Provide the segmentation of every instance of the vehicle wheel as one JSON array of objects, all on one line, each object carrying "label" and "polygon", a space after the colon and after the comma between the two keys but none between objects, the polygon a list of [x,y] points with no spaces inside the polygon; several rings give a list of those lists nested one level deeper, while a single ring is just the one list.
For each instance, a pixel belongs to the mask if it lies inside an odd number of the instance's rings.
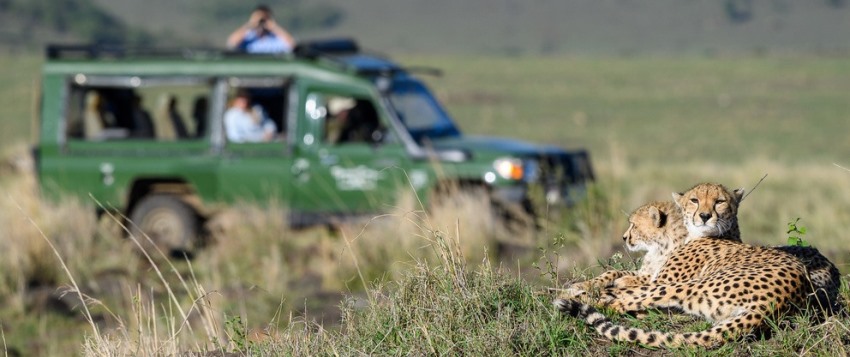
[{"label": "vehicle wheel", "polygon": [[[176,197],[171,195],[150,195],[140,200],[131,213],[130,218],[132,222],[131,231],[142,246],[151,254],[151,241],[165,253],[173,255],[180,252],[190,252],[193,248],[198,235],[199,220],[196,213],[192,208]],[[145,233],[150,239],[145,238]]]}]

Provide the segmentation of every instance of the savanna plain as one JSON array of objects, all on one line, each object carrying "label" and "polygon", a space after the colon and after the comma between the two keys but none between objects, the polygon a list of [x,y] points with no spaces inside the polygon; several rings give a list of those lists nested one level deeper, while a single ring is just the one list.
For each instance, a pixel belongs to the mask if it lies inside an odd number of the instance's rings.
[{"label": "savanna plain", "polygon": [[[773,334],[727,344],[716,351],[682,348],[670,352],[605,341],[581,322],[557,315],[546,290],[614,268],[633,268],[638,257],[623,251],[621,236],[626,227],[626,214],[646,201],[670,199],[670,193],[707,180],[750,190],[739,211],[743,241],[757,244],[784,245],[793,234],[821,250],[843,273],[842,297],[850,299],[845,280],[850,267],[850,100],[850,60],[843,57],[788,56],[736,57],[552,57],[401,56],[402,63],[441,68],[445,75],[426,79],[466,133],[505,136],[590,151],[597,176],[585,199],[570,209],[553,214],[536,229],[508,229],[481,212],[488,203],[473,195],[459,195],[426,210],[408,194],[389,204],[387,213],[363,222],[293,231],[284,222],[286,208],[277,202],[235,205],[209,222],[210,242],[190,259],[165,258],[156,252],[140,253],[135,244],[140,237],[124,238],[117,217],[94,218],[95,202],[67,198],[52,202],[40,198],[27,149],[32,146],[40,60],[36,55],[0,57],[0,143],[3,152],[0,179],[0,345],[5,355],[90,356],[162,355],[604,355],[849,355],[850,317],[833,317],[821,322],[806,313],[771,322]],[[614,317],[616,321],[648,328],[694,331],[706,328],[706,321],[654,312],[647,318]],[[788,222],[796,222],[806,233],[788,232]]]}]

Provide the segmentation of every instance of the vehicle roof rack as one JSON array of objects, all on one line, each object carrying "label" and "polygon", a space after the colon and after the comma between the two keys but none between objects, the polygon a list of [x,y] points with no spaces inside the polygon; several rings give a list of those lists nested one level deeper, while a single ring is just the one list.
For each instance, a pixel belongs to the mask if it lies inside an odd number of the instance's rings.
[{"label": "vehicle roof rack", "polygon": [[[44,55],[49,59],[111,59],[134,58],[152,58],[181,57],[185,58],[252,57],[280,57],[281,55],[252,54],[241,51],[226,50],[218,48],[159,48],[127,47],[120,45],[92,44],[47,44]],[[335,56],[351,55],[361,53],[360,47],[354,39],[348,38],[332,38],[326,39],[305,41],[297,44],[293,51],[296,57],[314,60],[320,58],[331,58]]]},{"label": "vehicle roof rack", "polygon": [[239,51],[224,50],[219,48],[144,48],[126,47],[118,45],[86,44],[48,44],[45,49],[45,56],[49,59],[111,59],[134,58],[209,58],[232,57],[267,57],[280,55],[250,54]]},{"label": "vehicle roof rack", "polygon": [[348,38],[333,38],[329,39],[315,40],[300,42],[297,44],[293,51],[296,57],[315,59],[321,57],[328,57],[357,54],[360,53],[360,47],[354,39]]},{"label": "vehicle roof rack", "polygon": [[241,51],[226,50],[218,48],[159,48],[127,47],[119,45],[91,44],[48,44],[45,49],[45,55],[48,60],[136,59],[179,58],[199,60],[225,58],[292,58],[305,59],[311,61],[321,61],[358,74],[367,76],[392,75],[399,72],[414,71],[427,74],[440,75],[438,70],[427,68],[405,68],[392,61],[382,54],[362,50],[356,41],[351,38],[343,37],[314,40],[301,41],[295,47],[292,54],[254,54]]}]

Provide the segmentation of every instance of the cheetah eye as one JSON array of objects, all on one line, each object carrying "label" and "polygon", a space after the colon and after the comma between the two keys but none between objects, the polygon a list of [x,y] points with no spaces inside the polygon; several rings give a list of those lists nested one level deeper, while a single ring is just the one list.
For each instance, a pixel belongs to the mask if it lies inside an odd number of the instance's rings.
[{"label": "cheetah eye", "polygon": [[725,203],[726,203],[726,200],[724,199],[720,199],[716,200],[715,204],[718,205]]},{"label": "cheetah eye", "polygon": [[693,203],[698,204],[699,202],[700,201],[696,198],[692,198],[689,200]]}]

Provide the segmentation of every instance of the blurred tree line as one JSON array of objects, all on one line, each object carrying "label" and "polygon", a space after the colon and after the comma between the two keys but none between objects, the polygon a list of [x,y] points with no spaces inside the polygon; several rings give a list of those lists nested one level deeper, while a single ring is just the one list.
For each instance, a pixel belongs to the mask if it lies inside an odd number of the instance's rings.
[{"label": "blurred tree line", "polygon": [[[745,23],[751,20],[754,14],[754,5],[753,0],[725,0],[723,5],[726,16],[732,23]],[[843,8],[846,4],[848,0],[823,0],[826,5],[835,8]],[[774,0],[772,6],[775,10],[778,9],[786,10],[790,4],[790,0]]]},{"label": "blurred tree line", "polygon": [[105,44],[117,44],[148,45],[153,41],[153,37],[146,31],[128,26],[119,18],[103,10],[91,0],[0,0],[0,8],[14,14],[17,19],[22,22],[21,41],[36,40],[28,37],[37,36],[46,30],[90,42]]}]

